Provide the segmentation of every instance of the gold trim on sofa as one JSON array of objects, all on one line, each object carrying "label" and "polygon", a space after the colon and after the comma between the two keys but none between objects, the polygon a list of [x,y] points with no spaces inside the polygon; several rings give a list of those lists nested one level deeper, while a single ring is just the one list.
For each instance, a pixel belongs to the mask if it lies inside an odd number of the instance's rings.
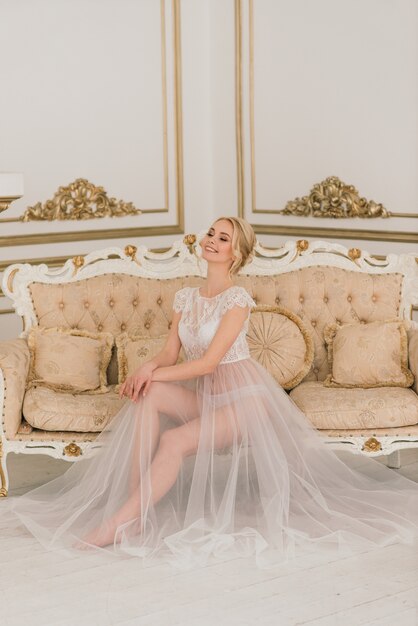
[{"label": "gold trim on sofa", "polygon": [[[7,267],[15,263],[27,263],[31,265],[36,265],[45,264],[50,268],[57,268],[63,266],[68,259],[72,257],[74,265],[77,270],[85,263],[77,260],[80,259],[84,259],[84,255],[77,255],[75,256],[67,255],[65,256],[47,257],[39,258],[13,259],[0,261],[0,273],[3,273]],[[135,254],[137,250],[136,246],[128,244],[125,248],[125,253],[137,262],[135,258]],[[154,253],[163,253],[169,250],[170,246],[165,247],[153,248],[148,249]],[[14,274],[20,270],[15,268],[8,278],[8,285],[11,292]],[[15,313],[14,309],[3,310],[0,310],[0,315],[3,314]],[[0,297],[5,297],[2,289],[0,286]],[[197,237],[194,235],[188,235],[185,237]]]}]

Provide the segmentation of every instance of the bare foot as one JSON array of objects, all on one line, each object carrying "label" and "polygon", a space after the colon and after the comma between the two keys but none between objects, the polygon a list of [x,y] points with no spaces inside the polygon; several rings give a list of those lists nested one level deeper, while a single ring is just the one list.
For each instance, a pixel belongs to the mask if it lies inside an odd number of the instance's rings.
[{"label": "bare foot", "polygon": [[[97,527],[85,536],[81,540],[74,543],[72,547],[83,550],[88,550],[92,548],[92,546],[103,547],[110,544],[121,542],[121,533],[118,533],[115,539],[115,534],[118,527],[130,520],[119,520],[118,518],[114,518]],[[138,519],[133,526],[136,531],[141,532],[142,529],[142,525]]]},{"label": "bare foot", "polygon": [[[110,520],[102,525],[97,527],[83,537],[80,542],[77,542],[72,546],[81,549],[90,549],[92,545],[102,547],[114,542],[117,525],[114,521]],[[91,544],[89,547],[86,543]],[[116,542],[118,542],[118,538],[116,538]]]}]

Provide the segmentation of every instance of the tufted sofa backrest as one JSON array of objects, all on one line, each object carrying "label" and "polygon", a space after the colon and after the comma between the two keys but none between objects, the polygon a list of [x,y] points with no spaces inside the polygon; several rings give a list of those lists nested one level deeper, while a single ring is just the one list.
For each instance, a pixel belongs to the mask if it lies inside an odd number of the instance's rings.
[{"label": "tufted sofa backrest", "polygon": [[[167,334],[171,325],[172,307],[175,292],[186,285],[194,286],[202,284],[204,278],[193,276],[187,276],[167,279],[138,277],[125,274],[110,273],[103,275],[84,279],[74,282],[56,284],[30,283],[29,288],[38,325],[47,328],[61,326],[82,330],[111,332],[115,336],[123,332],[152,337]],[[108,382],[118,383],[117,360],[114,349],[108,372]]]},{"label": "tufted sofa backrest", "polygon": [[398,317],[400,306],[403,275],[399,273],[375,274],[361,273],[328,266],[312,266],[289,272],[271,276],[239,276],[236,281],[246,288],[258,304],[262,303],[281,306],[290,310],[300,316],[313,335],[315,351],[314,361],[311,370],[304,380],[324,380],[329,372],[326,346],[324,338],[324,328],[327,324],[336,322],[347,323],[392,319]]},{"label": "tufted sofa backrest", "polygon": [[[305,380],[323,380],[329,372],[323,332],[325,326],[332,322],[364,322],[395,318],[399,313],[403,275],[399,273],[373,274],[346,270],[329,266],[312,266],[289,272],[267,276],[239,274],[234,283],[244,286],[258,304],[280,305],[299,315],[312,332],[315,346],[315,356],[312,368]],[[172,315],[172,304],[175,292],[186,285],[195,286],[202,284],[204,279],[197,276],[187,276],[166,279],[137,277],[126,274],[109,274],[59,284],[31,283],[29,287],[38,324],[43,327],[63,326],[93,331],[107,331],[116,335],[122,332],[152,336],[157,336],[168,332]],[[116,382],[113,359],[109,378],[111,382]]]}]

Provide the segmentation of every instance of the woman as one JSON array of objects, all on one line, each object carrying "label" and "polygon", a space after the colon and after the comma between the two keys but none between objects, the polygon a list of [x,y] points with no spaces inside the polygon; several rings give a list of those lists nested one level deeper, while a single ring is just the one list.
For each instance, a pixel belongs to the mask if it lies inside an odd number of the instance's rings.
[{"label": "woman", "polygon": [[[181,568],[199,567],[213,561],[253,555],[258,566],[266,569],[307,551],[326,558],[332,552],[343,556],[399,541],[412,543],[418,534],[418,484],[371,459],[366,462],[368,476],[350,468],[330,449],[291,399],[260,364],[250,357],[246,337],[251,306],[255,304],[244,288],[234,285],[232,277],[252,258],[256,235],[244,219],[227,217],[216,220],[201,241],[202,256],[208,263],[207,279],[202,287],[184,287],[175,294],[172,324],[164,349],[123,383],[120,393],[130,399],[86,451],[85,457],[56,479],[12,500],[10,509],[47,549],[68,548],[72,554],[87,550],[142,557],[145,564],[161,557]],[[175,365],[182,344],[188,361]]]}]

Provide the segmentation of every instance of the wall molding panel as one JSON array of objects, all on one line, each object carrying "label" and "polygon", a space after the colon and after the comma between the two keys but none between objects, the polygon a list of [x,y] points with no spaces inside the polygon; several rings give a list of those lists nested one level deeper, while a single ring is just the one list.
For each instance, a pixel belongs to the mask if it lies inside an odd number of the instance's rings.
[{"label": "wall molding panel", "polygon": [[[31,196],[30,178],[24,183],[28,194],[9,209],[5,217],[0,218],[0,248],[5,247],[75,241],[100,240],[178,234],[184,232],[185,224],[184,209],[182,93],[181,24],[181,0],[146,1],[129,9],[141,22],[141,29],[149,31],[150,57],[144,65],[142,58],[129,57],[130,68],[122,68],[134,83],[135,75],[132,71],[137,63],[141,63],[138,80],[145,81],[149,76],[150,86],[143,82],[132,91],[139,97],[144,89],[144,112],[142,108],[142,101],[138,103],[138,124],[131,134],[136,138],[143,136],[149,139],[144,145],[135,145],[134,139],[129,138],[129,128],[124,120],[120,118],[121,132],[127,135],[131,152],[120,156],[121,179],[131,177],[130,188],[137,194],[137,198],[123,197],[124,201],[133,203],[141,214],[102,218],[93,220],[73,220],[70,224],[59,221],[23,221],[24,208],[23,201],[32,205],[53,196],[55,189],[48,186],[48,176],[41,188],[46,190],[44,198]],[[73,179],[83,177],[95,185],[101,185],[112,195],[123,195],[115,192],[112,183],[79,170]],[[135,164],[130,154],[141,154],[141,163],[147,162],[146,150],[149,150],[148,175],[143,166],[139,181],[135,183]],[[98,137],[99,141],[108,146],[110,158],[116,158],[111,153],[112,147],[111,133],[108,137]],[[127,51],[137,50],[147,54],[146,45],[127,43]],[[92,46],[88,49],[92,56],[91,64],[104,72]],[[141,198],[141,177],[146,188],[147,205],[142,206]],[[124,94],[109,94],[116,103],[123,101]],[[60,15],[51,4],[49,17],[59,19]],[[135,101],[129,102],[119,108],[127,109],[131,115]],[[120,20],[126,19],[124,10],[118,3],[114,3],[120,13]],[[63,175],[58,184],[65,186],[72,182]],[[103,7],[105,19],[110,21],[109,7]],[[115,113],[110,123],[117,126],[119,113]],[[92,20],[94,15],[92,6],[86,20]],[[69,60],[70,69],[74,69],[78,61],[73,59],[73,68]],[[30,5],[26,4],[24,11],[30,14]],[[58,55],[62,53],[59,45],[55,43]],[[102,5],[98,4],[95,10],[101,13]],[[78,151],[69,144],[68,149]],[[112,28],[108,21],[105,28]],[[111,104],[104,104],[111,111]],[[3,154],[2,162],[8,161]],[[149,87],[155,90],[149,94]],[[77,113],[82,119],[82,111]],[[96,162],[96,170],[101,168]],[[14,16],[11,8],[11,21]],[[158,97],[157,87],[161,93]],[[154,113],[152,105],[155,100]]]},{"label": "wall molding panel", "polygon": [[[418,163],[418,138],[415,133],[418,123],[416,37],[414,16],[417,12],[413,0],[406,0],[401,9],[369,0],[362,4],[341,6],[338,11],[331,11],[332,0],[318,0],[314,8],[308,0],[235,0],[235,94],[238,215],[248,219],[258,234],[317,237],[416,244],[418,240],[418,190],[414,185]],[[378,198],[388,209],[386,216],[338,217],[284,215],[283,210],[288,202],[297,196],[306,196],[313,185],[330,176],[336,176],[360,189],[365,195]],[[391,66],[384,38],[375,36],[373,49],[360,36],[367,31],[367,16],[377,12],[380,31],[401,44]],[[384,138],[385,132],[399,135],[399,159]],[[406,100],[404,118],[393,107],[391,98]],[[348,37],[359,39],[359,51],[350,51]],[[369,80],[370,101],[360,89]],[[347,17],[346,34],[340,25]],[[370,68],[374,70],[375,85],[371,80]],[[337,93],[327,93],[327,84]],[[351,73],[357,80],[358,86],[351,80]],[[333,65],[341,71],[332,73]],[[386,84],[388,78],[394,82]]]}]

